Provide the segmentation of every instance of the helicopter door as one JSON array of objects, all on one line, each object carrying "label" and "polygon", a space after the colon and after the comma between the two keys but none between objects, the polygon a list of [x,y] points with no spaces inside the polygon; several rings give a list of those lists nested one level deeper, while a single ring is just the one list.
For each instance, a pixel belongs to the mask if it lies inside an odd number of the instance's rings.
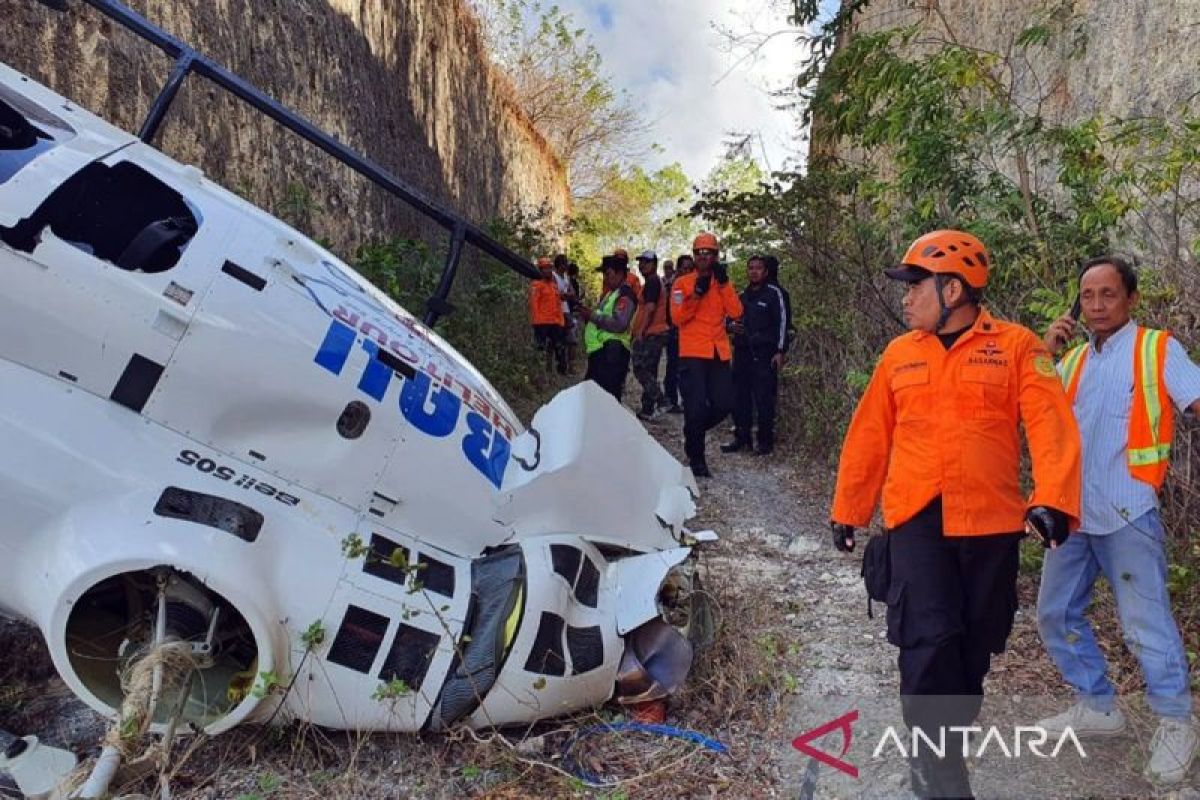
[{"label": "helicopter door", "polygon": [[5,285],[0,297],[0,355],[140,413],[155,389],[162,372],[221,262],[213,256],[235,234],[238,222],[217,204],[206,204],[197,170],[181,167],[145,145],[135,144],[103,159],[87,164],[53,187],[31,213],[0,229],[0,262],[4,265]]}]

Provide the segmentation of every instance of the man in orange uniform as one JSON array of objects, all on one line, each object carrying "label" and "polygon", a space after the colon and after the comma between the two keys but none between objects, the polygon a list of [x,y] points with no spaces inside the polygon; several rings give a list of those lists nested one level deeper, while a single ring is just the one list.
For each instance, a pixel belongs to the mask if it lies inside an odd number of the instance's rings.
[{"label": "man in orange uniform", "polygon": [[530,316],[536,346],[546,352],[547,370],[556,362],[559,374],[566,374],[565,323],[562,305],[562,298],[556,284],[552,270],[554,265],[549,258],[538,258],[537,265],[542,277],[531,282],[529,297]]},{"label": "man in orange uniform", "polygon": [[705,433],[725,419],[732,407],[731,347],[726,331],[726,320],[740,318],[743,310],[740,300],[729,281],[726,266],[718,262],[719,242],[712,233],[702,233],[692,242],[696,271],[677,278],[672,285],[670,315],[679,332],[679,355],[678,380],[684,408],[685,451],[693,474],[698,477],[711,477],[705,455]]},{"label": "man in orange uniform", "polygon": [[[854,528],[868,526],[881,495],[890,580],[886,580],[887,639],[899,648],[900,686],[905,723],[922,729],[934,741],[949,726],[970,726],[978,713],[991,655],[1003,652],[1017,606],[1018,545],[1023,525],[1038,534],[1046,546],[1057,547],[1079,523],[1081,482],[1081,440],[1051,357],[1040,339],[1025,327],[995,319],[979,305],[991,262],[985,246],[970,233],[936,230],[917,239],[888,277],[907,283],[902,314],[911,331],[888,344],[857,408],[843,444],[831,519],[835,548],[847,552],[854,549]],[[965,797],[971,795],[959,732],[946,731],[947,748],[941,760],[925,747],[910,763],[914,791],[921,797]],[[1026,502],[1019,484],[1020,424],[1024,424],[1032,461],[1034,490]],[[877,567],[875,544],[867,554],[866,567]],[[883,591],[868,574],[868,586]]]}]

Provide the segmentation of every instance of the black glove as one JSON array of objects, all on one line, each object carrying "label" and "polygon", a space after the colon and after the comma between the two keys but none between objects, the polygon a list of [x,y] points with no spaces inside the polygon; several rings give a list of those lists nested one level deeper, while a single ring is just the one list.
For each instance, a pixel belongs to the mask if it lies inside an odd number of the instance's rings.
[{"label": "black glove", "polygon": [[1027,511],[1025,517],[1026,531],[1039,537],[1045,548],[1062,545],[1067,539],[1069,535],[1069,520],[1067,515],[1060,510],[1045,506],[1034,506]]},{"label": "black glove", "polygon": [[832,536],[834,546],[836,550],[843,552],[853,552],[855,547],[854,526],[831,522]]},{"label": "black glove", "polygon": [[702,296],[709,290],[711,279],[711,275],[706,274],[698,277],[695,283],[694,292],[696,296]]},{"label": "black glove", "polygon": [[726,263],[718,262],[712,266],[712,273],[720,285],[724,285],[728,283],[729,279],[728,274],[728,267]]}]

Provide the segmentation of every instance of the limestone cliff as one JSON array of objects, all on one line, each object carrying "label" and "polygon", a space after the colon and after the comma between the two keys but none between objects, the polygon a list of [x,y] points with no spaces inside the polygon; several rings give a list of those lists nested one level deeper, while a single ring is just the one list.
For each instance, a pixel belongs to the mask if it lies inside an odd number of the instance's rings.
[{"label": "limestone cliff", "polygon": [[[1200,0],[901,0],[868,0],[853,17],[845,36],[916,26],[918,33],[909,46],[916,54],[951,42],[997,55],[997,80],[1011,89],[1011,101],[1029,116],[1040,116],[1049,126],[1069,125],[1094,117],[1106,122],[1161,116],[1171,120],[1200,113],[1200,85],[1195,74],[1200,54]],[[1193,222],[1180,219],[1168,196],[1160,208],[1158,200],[1150,200],[1142,213],[1128,216],[1117,233],[1119,243],[1137,253],[1194,263],[1187,246],[1198,235]],[[1039,162],[1028,169],[1030,189],[1056,194],[1057,164]],[[862,155],[843,143],[824,140],[822,120],[814,119],[814,154],[836,153],[852,159]],[[1018,43],[1023,32],[1037,24],[1052,32],[1044,43],[1022,47]],[[1016,176],[1014,165],[1004,158],[998,166]],[[850,0],[842,0],[842,8],[850,7]]]},{"label": "limestone cliff", "polygon": [[854,32],[868,32],[917,24],[933,38],[945,40],[949,34],[962,45],[1000,53],[1007,52],[1022,31],[1046,17],[1060,25],[1062,29],[1046,46],[1027,50],[1032,56],[1013,64],[1017,102],[1043,102],[1042,113],[1056,121],[1070,121],[1094,115],[1123,118],[1172,114],[1188,103],[1195,109],[1200,92],[1195,66],[1200,63],[1200,6],[1198,0],[956,0],[872,0],[853,19]]},{"label": "limestone cliff", "polygon": [[[131,7],[386,167],[430,198],[484,224],[519,207],[530,208],[545,204],[556,217],[568,213],[570,201],[564,169],[545,141],[513,103],[507,82],[489,67],[475,19],[460,0],[130,0]],[[159,146],[178,160],[195,164],[216,180],[344,250],[368,238],[423,232],[427,238],[438,230],[422,224],[402,204],[379,191],[314,148],[193,75],[159,135]],[[0,0],[0,59],[121,126],[135,131],[170,70],[170,59],[77,1],[64,13],[51,11],[33,0]]]}]

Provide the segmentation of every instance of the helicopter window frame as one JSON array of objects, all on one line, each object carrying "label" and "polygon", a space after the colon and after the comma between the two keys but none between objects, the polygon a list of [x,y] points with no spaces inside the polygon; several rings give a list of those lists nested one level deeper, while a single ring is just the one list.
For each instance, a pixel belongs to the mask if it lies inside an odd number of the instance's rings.
[{"label": "helicopter window frame", "polygon": [[31,215],[10,228],[0,227],[0,239],[16,249],[32,254],[46,228],[62,241],[94,257],[125,271],[152,274],[165,273],[177,266],[204,225],[203,216],[196,204],[181,191],[144,167],[125,157],[112,163],[97,161],[87,164],[55,188]]}]

